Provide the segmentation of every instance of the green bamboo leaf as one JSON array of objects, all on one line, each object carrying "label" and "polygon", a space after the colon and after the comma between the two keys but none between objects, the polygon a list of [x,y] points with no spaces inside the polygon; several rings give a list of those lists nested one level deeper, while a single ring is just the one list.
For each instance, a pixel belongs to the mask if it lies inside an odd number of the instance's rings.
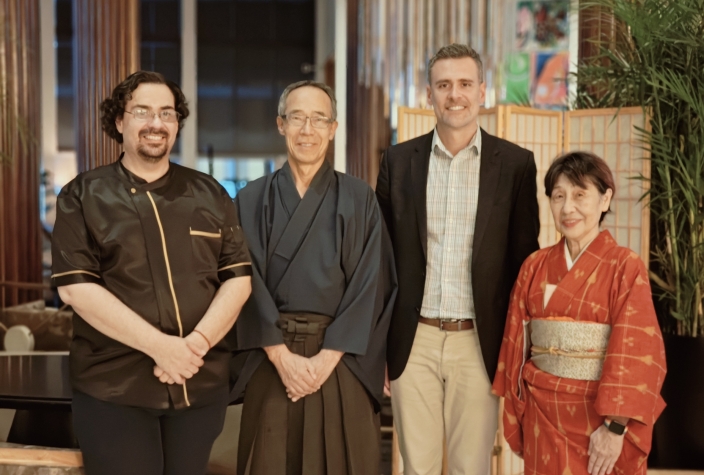
[{"label": "green bamboo leaf", "polygon": [[675,311],[676,310],[671,310],[670,313],[670,315],[676,319],[681,321],[685,321],[686,319],[684,315],[680,313]]}]

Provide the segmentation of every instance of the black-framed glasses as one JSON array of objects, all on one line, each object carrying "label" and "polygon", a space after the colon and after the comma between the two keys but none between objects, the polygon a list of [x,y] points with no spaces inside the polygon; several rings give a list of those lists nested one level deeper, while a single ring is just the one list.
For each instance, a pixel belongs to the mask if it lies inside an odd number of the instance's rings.
[{"label": "black-framed glasses", "polygon": [[137,120],[144,121],[151,121],[154,117],[158,116],[162,122],[167,123],[173,123],[178,121],[180,116],[178,112],[172,109],[168,109],[162,110],[158,112],[154,112],[150,110],[142,108],[135,108],[131,111],[124,111],[133,115]]},{"label": "black-framed glasses", "polygon": [[291,125],[295,127],[303,127],[309,118],[311,123],[312,127],[322,129],[327,128],[333,121],[332,119],[327,117],[321,116],[306,116],[302,114],[289,114],[280,116],[287,121]]}]

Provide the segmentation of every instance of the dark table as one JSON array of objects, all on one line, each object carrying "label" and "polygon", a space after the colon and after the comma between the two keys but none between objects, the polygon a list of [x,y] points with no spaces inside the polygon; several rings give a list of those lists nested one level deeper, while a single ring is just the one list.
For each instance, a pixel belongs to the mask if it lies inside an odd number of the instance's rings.
[{"label": "dark table", "polygon": [[0,352],[0,408],[13,409],[17,410],[8,438],[8,442],[29,445],[72,448],[76,447],[71,418],[71,405],[72,393],[68,375],[68,352],[25,352],[27,353]]}]

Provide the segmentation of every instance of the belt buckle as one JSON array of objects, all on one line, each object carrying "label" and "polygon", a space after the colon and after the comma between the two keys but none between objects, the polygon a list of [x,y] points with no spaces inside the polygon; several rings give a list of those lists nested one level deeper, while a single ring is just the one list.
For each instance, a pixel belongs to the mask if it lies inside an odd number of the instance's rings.
[{"label": "belt buckle", "polygon": [[440,329],[444,331],[445,331],[444,326],[446,323],[449,324],[457,323],[461,320],[457,319],[440,319]]}]

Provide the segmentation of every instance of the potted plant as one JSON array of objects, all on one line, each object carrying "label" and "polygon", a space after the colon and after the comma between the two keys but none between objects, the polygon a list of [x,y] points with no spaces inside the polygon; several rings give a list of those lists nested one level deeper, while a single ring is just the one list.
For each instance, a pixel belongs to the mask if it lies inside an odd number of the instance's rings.
[{"label": "potted plant", "polygon": [[575,103],[578,108],[642,106],[650,119],[649,128],[640,131],[643,144],[650,151],[651,169],[649,200],[651,212],[651,247],[650,278],[664,336],[668,370],[662,393],[668,405],[655,427],[652,463],[663,468],[704,469],[704,239],[704,0],[590,0],[581,3],[593,20],[603,25],[606,15],[610,29],[609,37],[596,39],[599,54],[582,61],[577,70],[578,92]]}]

